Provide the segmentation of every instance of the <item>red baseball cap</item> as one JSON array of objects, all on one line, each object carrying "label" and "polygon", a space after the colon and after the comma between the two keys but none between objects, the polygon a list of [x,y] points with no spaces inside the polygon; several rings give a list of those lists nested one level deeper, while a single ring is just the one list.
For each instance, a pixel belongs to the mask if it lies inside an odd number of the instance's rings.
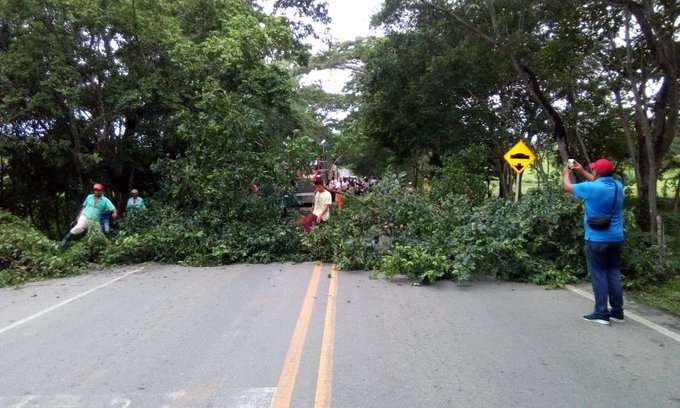
[{"label": "red baseball cap", "polygon": [[613,167],[612,162],[608,160],[603,158],[599,159],[594,162],[589,164],[589,168],[592,169],[597,170],[595,171],[599,174],[605,174],[610,173],[613,171]]},{"label": "red baseball cap", "polygon": [[93,190],[103,190],[104,188],[102,184],[98,183],[97,183],[93,185]]}]

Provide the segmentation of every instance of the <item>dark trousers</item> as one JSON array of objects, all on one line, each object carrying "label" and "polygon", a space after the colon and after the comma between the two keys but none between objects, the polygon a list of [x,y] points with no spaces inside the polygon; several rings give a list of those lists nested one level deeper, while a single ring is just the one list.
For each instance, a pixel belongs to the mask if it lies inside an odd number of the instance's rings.
[{"label": "dark trousers", "polygon": [[592,284],[595,300],[595,306],[594,313],[604,316],[608,316],[610,312],[607,303],[611,304],[611,313],[617,313],[623,311],[623,297],[620,266],[623,246],[623,242],[602,242],[586,241],[585,246],[587,265]]}]

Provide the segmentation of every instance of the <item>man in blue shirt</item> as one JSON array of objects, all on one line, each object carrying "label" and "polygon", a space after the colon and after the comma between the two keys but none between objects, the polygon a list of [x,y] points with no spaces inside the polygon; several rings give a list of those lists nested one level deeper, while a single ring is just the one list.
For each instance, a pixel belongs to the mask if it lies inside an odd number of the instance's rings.
[{"label": "man in blue shirt", "polygon": [[[595,173],[588,173],[577,163],[563,168],[563,189],[573,194],[584,201],[584,219],[586,260],[595,298],[595,307],[593,313],[583,316],[585,320],[608,325],[611,319],[623,322],[623,299],[620,269],[624,237],[623,218],[623,203],[624,197],[622,183],[612,178],[613,166],[609,160],[600,159],[588,165]],[[571,169],[579,173],[588,181],[574,184],[571,181]],[[599,227],[594,223],[598,218],[603,221]],[[608,301],[611,306],[611,311],[608,307]]]},{"label": "man in blue shirt", "polygon": [[126,208],[129,209],[145,209],[145,207],[144,200],[140,197],[138,195],[138,190],[136,189],[132,189],[131,191],[131,195],[127,202]]}]

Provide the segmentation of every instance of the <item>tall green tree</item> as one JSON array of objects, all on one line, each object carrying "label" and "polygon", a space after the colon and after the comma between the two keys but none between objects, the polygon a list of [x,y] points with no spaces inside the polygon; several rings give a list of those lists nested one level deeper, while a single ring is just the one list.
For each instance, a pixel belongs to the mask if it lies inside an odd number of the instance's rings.
[{"label": "tall green tree", "polygon": [[[392,64],[393,81],[383,72],[364,83],[362,98],[363,119],[369,134],[377,128],[390,137],[376,137],[385,146],[411,151],[420,143],[429,147],[428,137],[438,131],[426,127],[452,128],[445,120],[425,117],[436,106],[464,106],[475,95],[455,94],[460,87],[470,90],[479,84],[478,99],[481,110],[495,119],[491,122],[481,114],[475,115],[487,129],[497,128],[516,137],[532,138],[535,146],[543,146],[549,153],[556,144],[560,162],[570,157],[586,162],[604,155],[620,163],[628,159],[635,169],[639,200],[638,221],[643,228],[653,229],[656,216],[656,187],[662,162],[677,132],[678,92],[677,23],[679,7],[672,2],[619,0],[610,2],[489,0],[387,0],[373,21],[387,30],[386,40],[374,47],[375,52],[366,58],[367,77]],[[388,120],[389,112],[376,106],[404,106],[394,121]],[[629,42],[620,37],[626,28],[632,33]],[[408,133],[409,126],[424,130],[422,134]],[[465,122],[470,135],[478,134],[477,129]],[[552,128],[550,140],[544,139],[546,126]],[[473,58],[475,49],[484,50],[477,59]],[[452,145],[466,144],[463,137],[456,141]],[[467,63],[469,68],[460,73],[460,67]],[[389,139],[404,134],[403,140]]]},{"label": "tall green tree", "polygon": [[[146,192],[156,191],[163,174],[153,170],[156,161],[185,156],[194,142],[185,131],[189,125],[204,124],[201,114],[211,109],[207,104],[216,98],[239,100],[243,108],[236,116],[223,111],[222,116],[246,122],[253,120],[260,138],[282,141],[284,136],[304,136],[310,122],[292,108],[299,105],[291,70],[307,62],[308,54],[290,22],[284,18],[265,15],[253,2],[242,0],[159,1],[139,0],[109,1],[62,0],[34,1],[3,0],[0,4],[0,129],[2,156],[2,192],[0,205],[23,215],[31,216],[36,224],[56,235],[63,231],[91,181],[102,181],[109,187],[108,193],[120,206],[131,186]],[[280,1],[278,7],[298,9],[300,14],[324,20],[323,2],[310,1]],[[230,131],[225,131],[220,137],[229,137]]]},{"label": "tall green tree", "polygon": [[[662,221],[658,219],[657,198],[657,184],[664,160],[669,151],[678,132],[678,114],[680,109],[680,45],[678,38],[680,28],[677,23],[680,13],[680,6],[675,2],[649,0],[637,1],[613,0],[608,3],[615,6],[618,13],[623,14],[625,35],[625,56],[618,71],[631,96],[634,115],[636,139],[632,149],[637,150],[636,167],[638,174],[638,189],[640,201],[638,220],[643,228],[656,232],[658,224]],[[651,86],[656,85],[651,97],[647,96]]]}]

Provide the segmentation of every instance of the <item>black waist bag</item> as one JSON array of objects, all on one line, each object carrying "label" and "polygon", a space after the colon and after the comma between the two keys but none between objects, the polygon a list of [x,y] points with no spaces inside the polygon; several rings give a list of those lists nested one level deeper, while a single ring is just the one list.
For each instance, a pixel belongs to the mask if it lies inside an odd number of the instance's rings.
[{"label": "black waist bag", "polygon": [[587,216],[587,222],[590,228],[594,230],[605,230],[609,229],[611,222],[612,217],[613,217],[618,196],[618,187],[614,181],[615,192],[611,210],[610,215],[600,216]]},{"label": "black waist bag", "polygon": [[611,222],[611,216],[597,216],[595,217],[588,217],[587,222],[591,229],[596,230],[608,230]]}]

